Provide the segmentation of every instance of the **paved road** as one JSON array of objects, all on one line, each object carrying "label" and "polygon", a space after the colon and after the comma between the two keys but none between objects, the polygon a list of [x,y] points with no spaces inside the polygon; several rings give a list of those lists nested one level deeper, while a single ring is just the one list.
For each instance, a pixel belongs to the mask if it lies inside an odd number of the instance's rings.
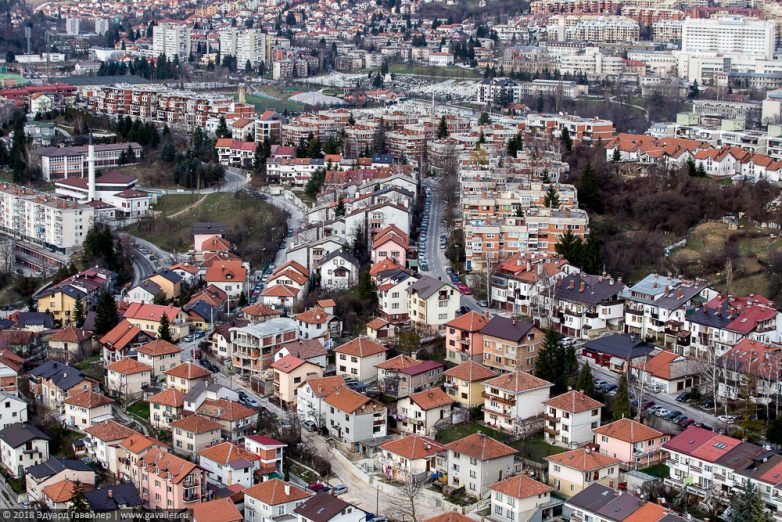
[{"label": "paved road", "polygon": [[[283,197],[272,195],[267,193],[263,193],[264,200],[277,207],[288,212],[289,216],[287,223],[288,228],[293,229],[295,235],[301,227],[304,220],[304,215],[301,209]],[[276,254],[273,263],[277,268],[287,261],[286,249],[280,249]],[[286,246],[291,246],[292,242],[289,237],[286,241]]]},{"label": "paved road", "polygon": [[[118,232],[118,235],[123,236],[131,241],[135,244],[131,248],[131,254],[134,273],[131,288],[157,271],[159,267],[168,266],[175,262],[175,258],[168,252],[161,249],[154,244],[125,232]],[[142,253],[137,247],[144,246],[148,252],[156,256],[155,262],[149,259],[149,254]]]},{"label": "paved road", "polygon": [[226,167],[225,171],[224,182],[220,186],[204,188],[199,190],[176,188],[142,187],[145,191],[153,192],[160,195],[167,194],[193,193],[206,194],[222,192],[233,193],[242,189],[248,183],[247,172],[241,169],[234,167]]}]

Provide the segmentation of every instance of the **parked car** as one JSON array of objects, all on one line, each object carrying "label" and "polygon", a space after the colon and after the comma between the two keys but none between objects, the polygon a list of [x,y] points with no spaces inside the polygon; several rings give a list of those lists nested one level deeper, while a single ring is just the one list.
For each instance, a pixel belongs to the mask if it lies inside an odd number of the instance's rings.
[{"label": "parked car", "polygon": [[683,428],[685,428],[695,423],[696,422],[692,419],[687,417],[682,417],[675,423],[678,425]]},{"label": "parked car", "polygon": [[676,396],[675,399],[678,402],[682,402],[686,401],[688,397],[688,393],[687,391],[683,391]]},{"label": "parked car", "polygon": [[479,300],[478,303],[479,306],[483,307],[487,307],[489,306],[488,301],[484,300]]},{"label": "parked car", "polygon": [[349,491],[347,486],[342,484],[337,484],[339,485],[335,485],[332,489],[332,493],[337,496],[340,495],[345,494]]},{"label": "parked car", "polygon": [[317,426],[315,422],[311,420],[307,420],[303,422],[302,423],[302,427],[308,431],[311,432],[316,432],[317,430]]},{"label": "parked car", "polygon": [[670,421],[674,421],[674,422],[683,416],[683,412],[682,412],[678,410],[672,410],[665,418]]},{"label": "parked car", "polygon": [[192,335],[186,335],[183,340],[186,342],[192,342],[194,339]]},{"label": "parked car", "polygon": [[721,422],[722,422],[726,424],[732,424],[736,422],[737,417],[736,417],[732,415],[721,415],[716,418]]},{"label": "parked car", "polygon": [[645,402],[641,403],[641,410],[644,411],[649,409],[655,406],[655,402],[651,401],[643,401]]},{"label": "parked car", "polygon": [[260,402],[256,399],[250,396],[247,396],[243,402],[244,402],[244,404],[248,406],[256,409],[260,407]]},{"label": "parked car", "polygon": [[711,409],[715,407],[715,401],[712,399],[708,399],[701,404],[702,408],[709,409]]},{"label": "parked car", "polygon": [[662,407],[656,411],[655,414],[656,416],[665,418],[666,417],[672,413],[668,410]]},{"label": "parked car", "polygon": [[594,385],[596,389],[601,389],[609,384],[607,381],[601,380],[600,381],[599,379],[594,381]]},{"label": "parked car", "polygon": [[618,386],[615,384],[609,384],[605,386],[602,389],[605,393],[609,393],[614,391],[618,389]]},{"label": "parked car", "polygon": [[464,283],[460,282],[455,285],[460,292],[465,295],[471,295],[472,291]]},{"label": "parked car", "polygon": [[320,483],[309,483],[307,488],[311,491],[316,493],[328,487],[327,485]]}]

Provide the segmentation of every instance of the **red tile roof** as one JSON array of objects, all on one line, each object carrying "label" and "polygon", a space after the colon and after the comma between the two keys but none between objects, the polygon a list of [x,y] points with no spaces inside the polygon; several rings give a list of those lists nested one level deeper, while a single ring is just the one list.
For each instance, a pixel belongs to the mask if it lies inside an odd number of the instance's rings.
[{"label": "red tile roof", "polygon": [[515,449],[496,440],[483,433],[475,433],[473,434],[448,444],[446,448],[451,451],[464,454],[468,456],[483,461],[490,460],[518,453]]},{"label": "red tile roof", "polygon": [[432,439],[415,435],[404,436],[404,437],[387,442],[381,445],[381,449],[385,450],[400,456],[409,460],[414,460],[431,457],[446,450],[444,445]]}]

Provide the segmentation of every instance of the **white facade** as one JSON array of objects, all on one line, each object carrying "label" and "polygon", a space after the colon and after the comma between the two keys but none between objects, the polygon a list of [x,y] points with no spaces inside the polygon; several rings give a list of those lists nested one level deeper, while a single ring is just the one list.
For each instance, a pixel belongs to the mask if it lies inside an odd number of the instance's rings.
[{"label": "white facade", "polygon": [[772,21],[746,19],[739,16],[725,16],[717,18],[687,18],[682,27],[682,52],[712,52],[727,55],[748,56],[766,59],[773,59],[776,40],[776,23]]},{"label": "white facade", "polygon": [[238,484],[245,487],[251,487],[254,483],[254,473],[256,469],[260,469],[260,463],[257,459],[245,467],[233,467],[230,462],[224,465],[216,462],[202,455],[199,455],[199,466],[207,471],[207,476],[209,480],[227,486]]},{"label": "white facade", "polygon": [[561,409],[548,406],[546,414],[550,417],[557,419],[557,427],[555,432],[545,431],[545,439],[547,443],[569,448],[573,448],[592,441],[593,437],[592,429],[599,427],[601,422],[600,415],[600,408],[593,409],[575,413],[571,413]]},{"label": "white facade", "polygon": [[15,478],[22,476],[26,468],[46,461],[49,457],[49,447],[48,440],[36,438],[26,443],[13,447],[4,440],[0,439],[0,460],[8,472]]},{"label": "white facade", "polygon": [[478,498],[483,498],[487,492],[489,485],[513,475],[514,463],[514,455],[509,455],[489,460],[480,460],[472,458],[467,455],[455,452],[449,448],[447,469],[448,479],[448,486],[456,488],[464,487],[467,494]]},{"label": "white facade", "polygon": [[238,69],[244,69],[246,62],[250,61],[254,68],[265,59],[265,45],[266,39],[264,34],[255,29],[238,29],[234,27],[219,32],[220,52],[221,56],[232,56],[236,58]]},{"label": "white facade", "polygon": [[191,37],[190,28],[186,25],[179,25],[167,23],[163,23],[153,27],[153,43],[152,48],[155,56],[165,54],[170,61],[175,55],[179,57],[180,62],[188,60],[190,54],[191,44]]},{"label": "white facade", "polygon": [[348,257],[340,254],[336,254],[325,261],[319,266],[320,278],[320,283],[322,288],[332,290],[347,289],[357,284],[359,268],[357,264]]},{"label": "white facade", "polygon": [[5,393],[0,393],[0,430],[11,424],[19,422],[27,422],[28,416],[27,403],[23,400],[16,396]]}]

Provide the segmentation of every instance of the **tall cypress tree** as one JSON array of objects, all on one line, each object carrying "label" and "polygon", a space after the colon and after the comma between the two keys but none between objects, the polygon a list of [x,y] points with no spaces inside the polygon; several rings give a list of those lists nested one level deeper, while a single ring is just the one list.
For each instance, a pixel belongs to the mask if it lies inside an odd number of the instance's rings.
[{"label": "tall cypress tree", "polygon": [[628,382],[625,374],[622,374],[619,381],[617,392],[617,394],[614,399],[612,407],[612,415],[614,421],[624,418],[630,418],[630,403]]},{"label": "tall cypress tree", "polygon": [[584,365],[578,375],[575,385],[575,389],[579,390],[591,397],[595,395],[594,382],[592,377],[591,368],[588,363]]},{"label": "tall cypress tree", "polygon": [[103,335],[112,329],[117,324],[118,320],[116,303],[112,295],[104,289],[99,295],[96,307],[95,326],[95,333],[99,335]]},{"label": "tall cypress tree", "polygon": [[567,364],[563,345],[560,340],[560,336],[556,331],[549,329],[546,333],[543,344],[538,353],[535,363],[535,375],[550,382],[554,385],[552,389],[552,394],[558,394],[564,392],[566,388],[567,376],[565,371]]},{"label": "tall cypress tree", "polygon": [[170,330],[170,322],[166,313],[162,313],[159,324],[158,333],[158,338],[165,341],[169,342],[173,342]]},{"label": "tall cypress tree", "polygon": [[578,190],[578,197],[581,205],[589,210],[597,212],[602,212],[602,203],[598,192],[596,175],[590,163],[587,163],[582,172],[579,179]]}]

